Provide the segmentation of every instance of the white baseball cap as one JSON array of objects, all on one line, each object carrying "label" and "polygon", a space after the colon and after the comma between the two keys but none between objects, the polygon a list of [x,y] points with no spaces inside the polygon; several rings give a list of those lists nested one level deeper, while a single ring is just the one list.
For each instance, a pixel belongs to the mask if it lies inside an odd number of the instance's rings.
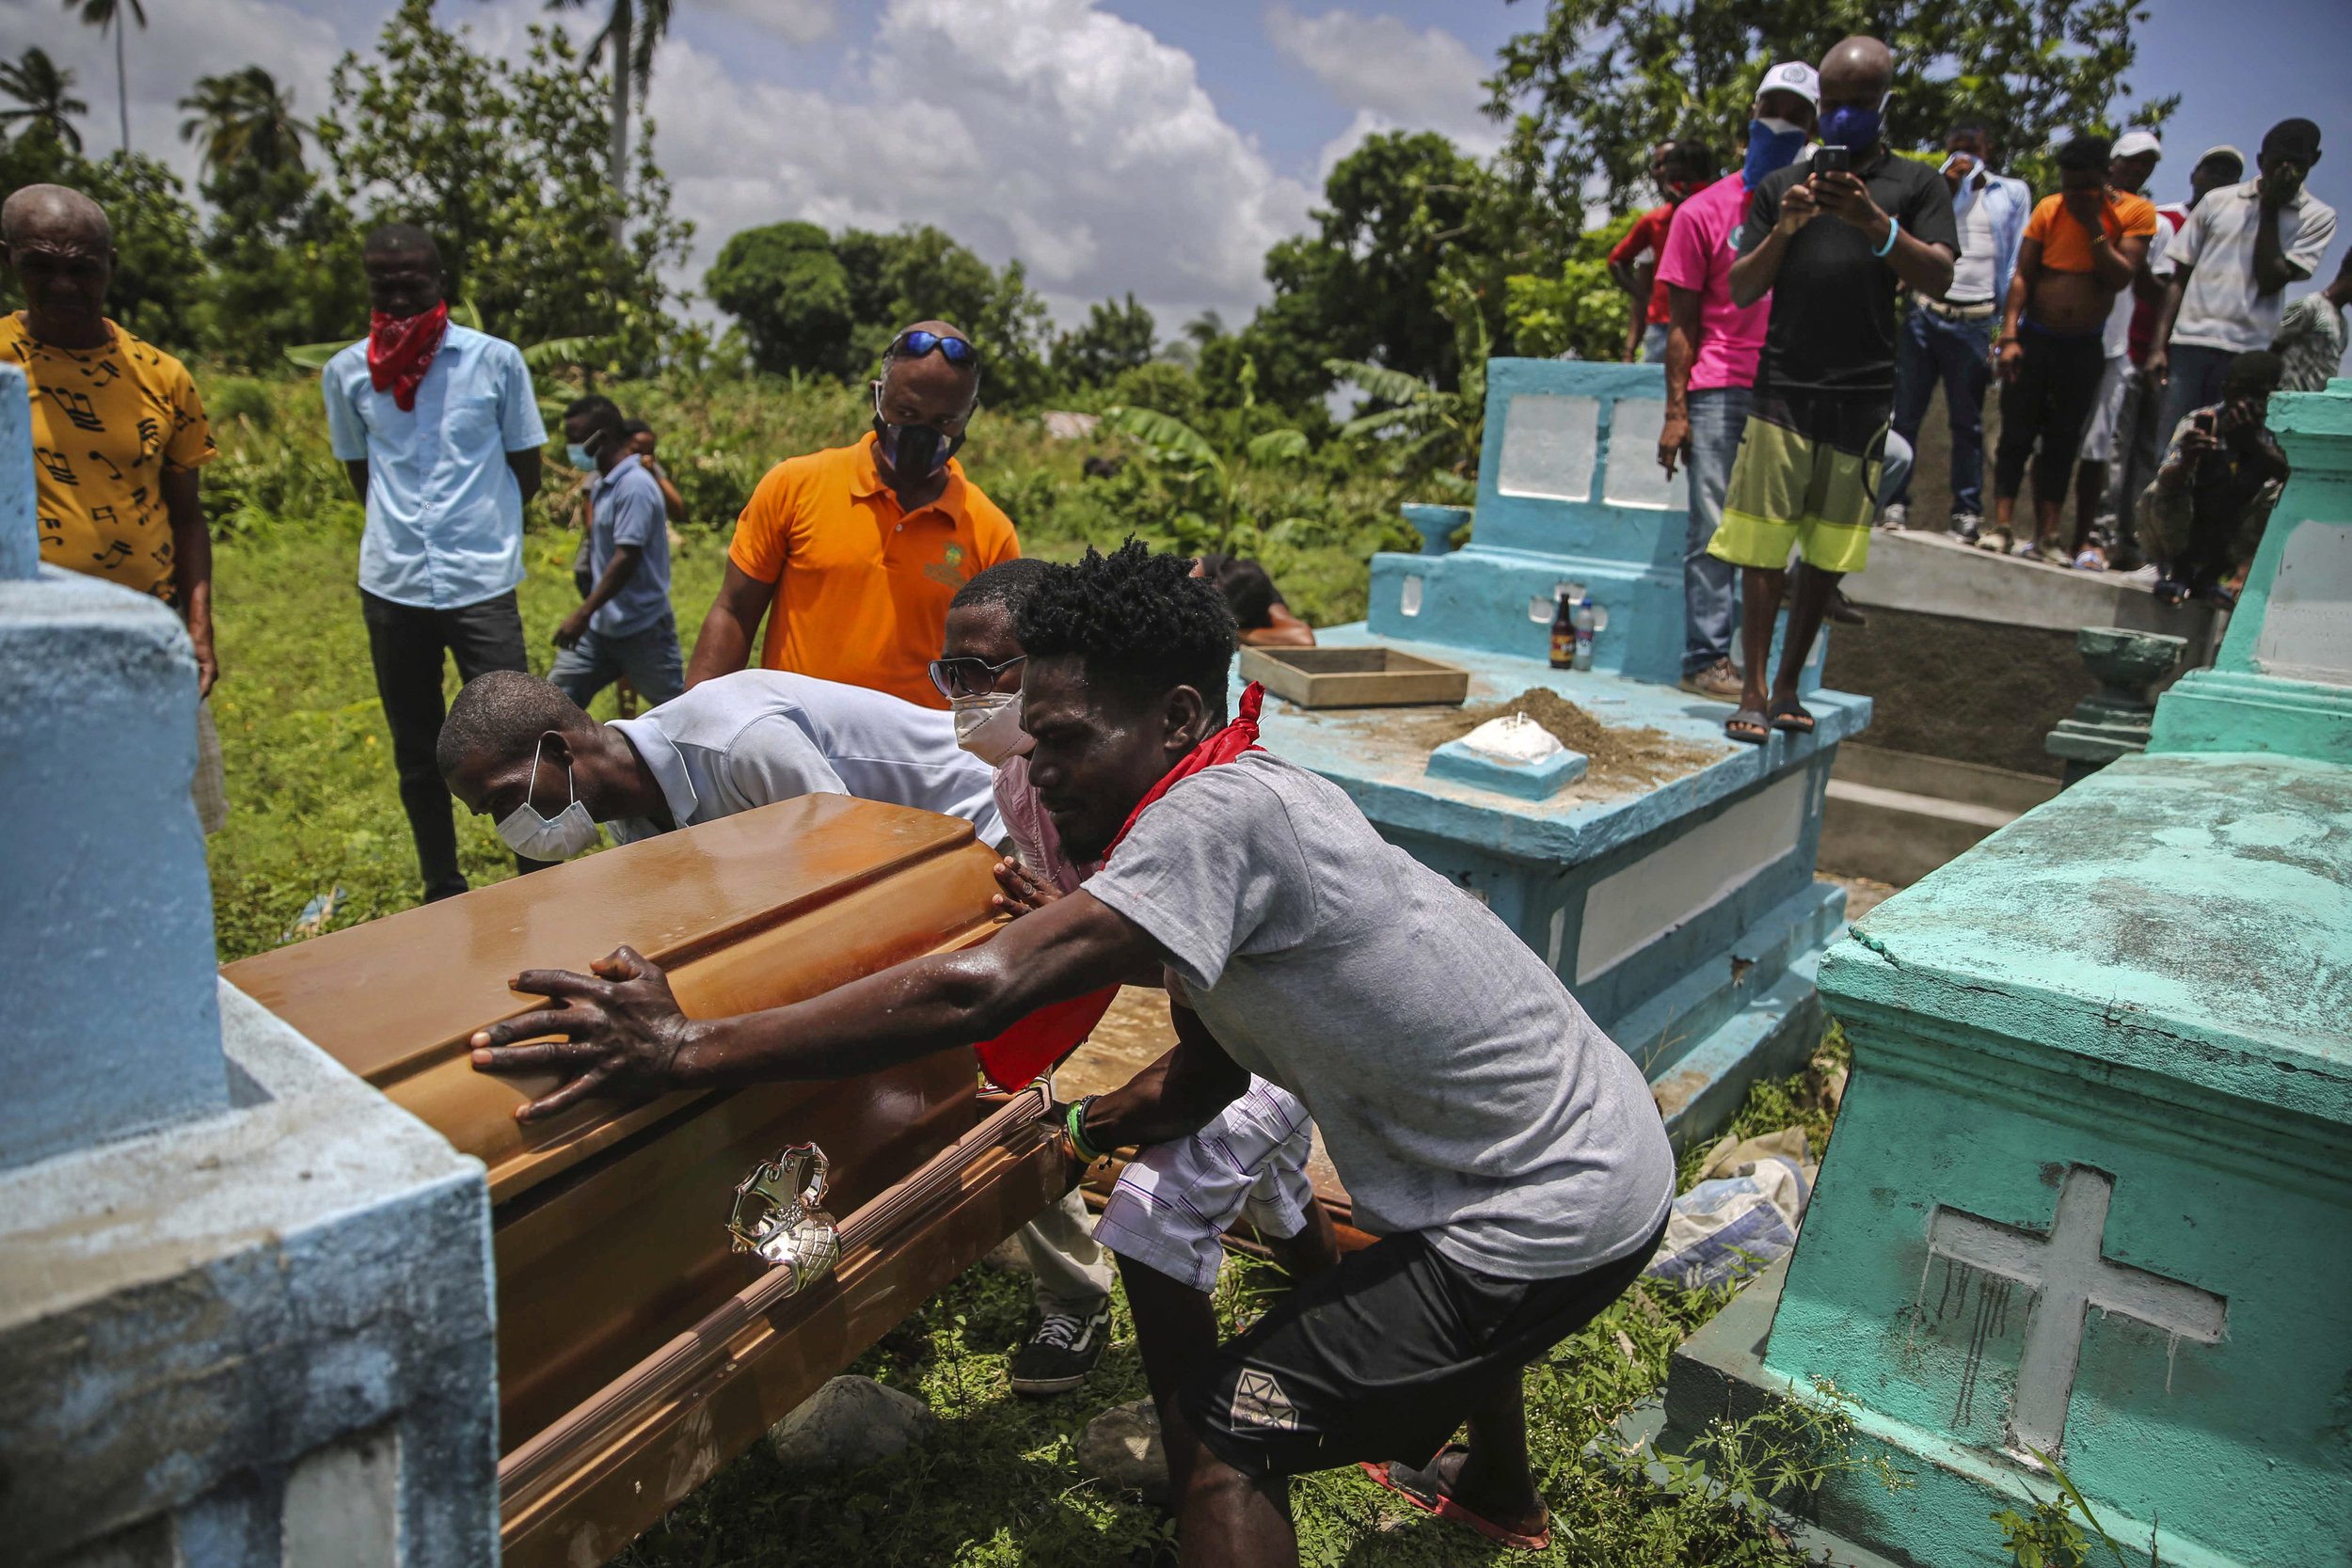
[{"label": "white baseball cap", "polygon": [[1771,90],[1785,90],[1798,94],[1818,108],[1820,101],[1819,75],[1811,65],[1799,61],[1790,61],[1774,65],[1764,75],[1756,92],[1758,99]]},{"label": "white baseball cap", "polygon": [[2161,157],[2162,150],[2160,139],[2149,131],[2137,129],[2125,132],[2112,143],[2111,157],[2118,159],[2130,158],[2144,153],[2154,153]]}]

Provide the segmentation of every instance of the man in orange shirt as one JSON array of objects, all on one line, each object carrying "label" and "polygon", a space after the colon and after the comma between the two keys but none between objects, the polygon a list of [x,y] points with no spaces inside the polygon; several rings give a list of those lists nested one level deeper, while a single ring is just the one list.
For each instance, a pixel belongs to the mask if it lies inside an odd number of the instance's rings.
[{"label": "man in orange shirt", "polygon": [[948,705],[928,673],[942,643],[948,603],[970,577],[1021,553],[1011,521],[965,477],[955,458],[978,395],[978,355],[963,333],[945,323],[927,320],[898,333],[883,355],[881,378],[872,384],[874,430],[854,444],[786,460],[765,476],[739,518],[723,586],[698,634],[686,674],[686,687],[742,668],[762,617],[768,622],[759,665],[879,689],[932,708]]},{"label": "man in orange shirt", "polygon": [[1995,365],[2001,382],[2002,432],[1995,465],[1995,527],[1978,540],[1981,548],[2011,549],[2015,503],[2035,449],[2036,530],[2034,539],[2017,551],[2057,564],[2071,564],[2074,555],[2059,541],[2064,498],[2105,372],[2105,329],[2119,293],[2131,285],[2157,224],[2152,202],[2110,185],[2111,144],[2106,137],[2088,135],[2070,140],[2057,154],[2062,191],[2041,201],[2028,219],[2006,305]]}]

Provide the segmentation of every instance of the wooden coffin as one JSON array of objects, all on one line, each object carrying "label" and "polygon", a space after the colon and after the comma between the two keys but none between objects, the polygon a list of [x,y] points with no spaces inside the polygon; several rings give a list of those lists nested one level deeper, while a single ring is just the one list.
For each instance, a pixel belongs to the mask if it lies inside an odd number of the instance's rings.
[{"label": "wooden coffin", "polygon": [[[970,1053],[957,1051],[846,1082],[669,1094],[645,1104],[596,1100],[526,1128],[512,1112],[555,1081],[495,1078],[471,1069],[467,1040],[476,1028],[541,1005],[507,985],[524,968],[580,968],[626,942],[663,966],[690,1016],[723,1015],[792,1002],[914,956],[969,945],[993,932],[991,853],[955,818],[834,796],[811,796],[618,848],[230,965],[226,977],[487,1166],[496,1257],[505,1561],[513,1565],[601,1562],[1070,1183],[1073,1175],[1036,1125],[1043,1091],[983,1102]],[[826,1206],[841,1222],[842,1257],[830,1278],[787,1298],[759,1260],[731,1252],[725,1227],[737,1184],[760,1161],[797,1142],[816,1142],[832,1163]]]}]

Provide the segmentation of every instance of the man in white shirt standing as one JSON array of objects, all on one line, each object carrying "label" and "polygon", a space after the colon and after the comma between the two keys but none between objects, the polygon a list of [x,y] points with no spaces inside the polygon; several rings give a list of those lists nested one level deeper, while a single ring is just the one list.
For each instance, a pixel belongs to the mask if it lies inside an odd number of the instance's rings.
[{"label": "man in white shirt standing", "polygon": [[468,683],[452,705],[439,737],[437,761],[449,790],[475,815],[490,816],[516,854],[551,862],[580,854],[596,844],[599,822],[622,844],[809,794],[842,794],[961,817],[991,846],[1007,836],[993,799],[993,771],[957,747],[952,716],[879,691],[786,672],[742,671],[710,680],[637,718],[600,725],[548,680],[518,672],[493,672]]},{"label": "man in white shirt standing", "polygon": [[[1950,129],[1942,172],[1952,199],[1961,245],[1952,282],[1942,301],[1915,294],[1898,339],[1893,431],[1914,448],[1936,385],[1944,387],[1950,435],[1951,532],[1972,541],[1980,529],[1982,515],[1982,406],[1991,380],[1991,342],[2014,270],[2034,198],[2027,185],[1993,169],[1991,131],[1979,122],[1964,122]],[[1883,497],[1883,522],[1893,529],[1907,526],[1908,466]]]},{"label": "man in white shirt standing", "polygon": [[2272,126],[2257,152],[2258,179],[2210,192],[2168,244],[2165,257],[2172,277],[2144,369],[2151,382],[2167,387],[2160,430],[2168,438],[2191,411],[2221,401],[2221,382],[2232,360],[2240,354],[2267,349],[2280,325],[2287,284],[2312,277],[2335,235],[2336,212],[2304,190],[2304,181],[2320,157],[2320,128],[2309,119],[2292,119]]},{"label": "man in white shirt standing", "polygon": [[435,768],[435,744],[443,721],[445,652],[467,681],[486,671],[528,669],[515,589],[523,580],[522,512],[540,485],[545,430],[529,373],[516,345],[452,322],[443,297],[445,272],[433,239],[421,229],[393,223],[368,235],[362,256],[372,307],[370,337],[339,352],[323,371],[322,389],[331,443],[367,513],[358,559],[358,584],[373,671],[428,901],[466,892],[449,803]]}]

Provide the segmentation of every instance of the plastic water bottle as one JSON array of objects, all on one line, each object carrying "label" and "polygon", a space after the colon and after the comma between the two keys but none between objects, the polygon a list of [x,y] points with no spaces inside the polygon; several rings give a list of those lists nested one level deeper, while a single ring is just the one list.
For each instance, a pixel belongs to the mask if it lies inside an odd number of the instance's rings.
[{"label": "plastic water bottle", "polygon": [[1588,594],[1576,604],[1570,617],[1573,635],[1573,668],[1578,671],[1588,671],[1592,668],[1596,620],[1592,602]]}]

